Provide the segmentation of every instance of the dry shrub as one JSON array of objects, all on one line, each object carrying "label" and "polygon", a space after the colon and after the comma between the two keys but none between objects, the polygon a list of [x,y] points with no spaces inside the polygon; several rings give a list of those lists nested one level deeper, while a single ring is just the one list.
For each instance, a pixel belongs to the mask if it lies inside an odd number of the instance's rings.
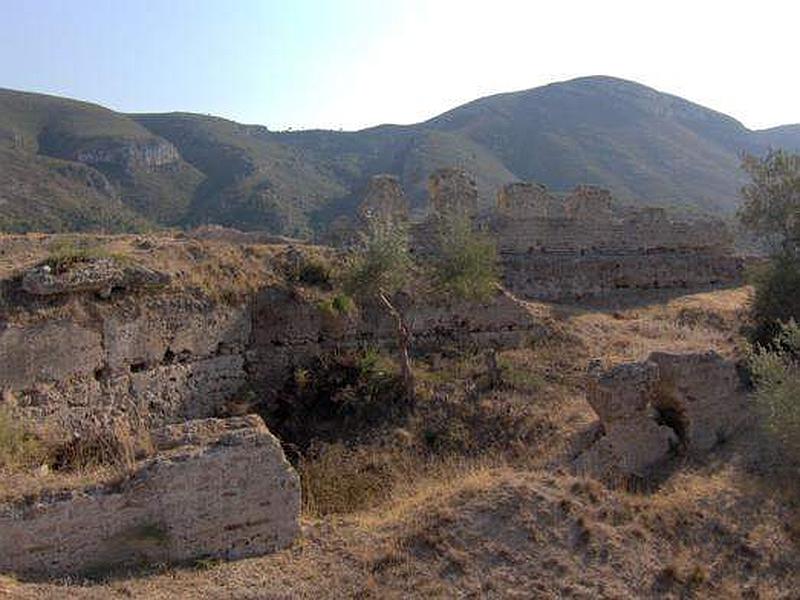
[{"label": "dry shrub", "polygon": [[38,438],[21,422],[13,416],[4,408],[0,407],[0,469],[16,470],[33,467],[42,463],[46,455],[45,449]]},{"label": "dry shrub", "polygon": [[348,513],[370,508],[390,498],[399,482],[411,478],[421,461],[412,450],[401,448],[366,446],[350,447],[341,443],[315,445],[299,462],[298,466],[303,490],[304,509],[307,514],[318,516],[335,513]]},{"label": "dry shrub", "polygon": [[138,460],[153,454],[154,450],[147,428],[135,420],[128,418],[115,418],[105,422],[98,421],[89,423],[83,430],[66,441],[56,444],[50,450],[51,465],[58,471],[81,471],[104,467],[109,467],[119,472],[130,472]]}]

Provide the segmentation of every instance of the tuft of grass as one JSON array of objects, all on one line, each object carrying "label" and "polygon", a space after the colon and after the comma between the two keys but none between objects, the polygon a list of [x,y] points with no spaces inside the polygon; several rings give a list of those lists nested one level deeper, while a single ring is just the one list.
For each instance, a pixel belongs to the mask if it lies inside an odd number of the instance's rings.
[{"label": "tuft of grass", "polygon": [[22,423],[11,415],[7,409],[0,407],[0,469],[16,470],[36,466],[42,463],[46,456],[46,450],[38,438]]},{"label": "tuft of grass", "polygon": [[102,258],[117,259],[117,256],[110,253],[101,247],[93,245],[86,245],[72,239],[68,239],[59,241],[52,246],[49,256],[41,263],[48,266],[57,274],[64,273],[74,266],[83,263]]},{"label": "tuft of grass", "polygon": [[315,447],[299,462],[298,466],[303,492],[304,511],[311,516],[322,516],[335,513],[350,513],[370,508],[389,498],[404,467],[408,465],[410,456],[388,450],[381,451],[365,446],[349,447],[342,443],[322,444]]}]

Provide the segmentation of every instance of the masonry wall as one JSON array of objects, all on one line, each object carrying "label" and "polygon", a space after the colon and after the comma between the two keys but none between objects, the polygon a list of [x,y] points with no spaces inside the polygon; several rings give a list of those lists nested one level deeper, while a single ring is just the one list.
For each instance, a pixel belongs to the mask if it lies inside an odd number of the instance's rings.
[{"label": "masonry wall", "polygon": [[[69,316],[54,311],[34,313],[34,317],[6,323],[0,331],[0,388],[3,406],[39,425],[61,431],[80,431],[89,419],[131,415],[151,426],[223,414],[227,404],[249,382],[266,393],[280,388],[295,368],[307,365],[315,356],[341,348],[393,347],[396,327],[383,306],[364,306],[351,316],[338,316],[322,309],[317,298],[288,285],[269,285],[241,305],[204,302],[187,293],[155,290],[105,301],[85,292],[58,300],[72,305]],[[435,349],[445,343],[506,346],[519,344],[530,336],[542,335],[543,325],[523,309],[500,294],[486,303],[436,303],[423,296],[396,298],[413,331],[416,351]]]},{"label": "masonry wall", "polygon": [[0,572],[28,576],[72,575],[119,566],[137,566],[145,563],[184,562],[199,558],[234,559],[268,553],[287,546],[299,535],[300,487],[298,476],[286,460],[277,439],[271,435],[258,416],[221,420],[193,421],[154,432],[153,436],[162,452],[155,458],[142,462],[124,483],[57,493],[26,502],[0,505]]}]

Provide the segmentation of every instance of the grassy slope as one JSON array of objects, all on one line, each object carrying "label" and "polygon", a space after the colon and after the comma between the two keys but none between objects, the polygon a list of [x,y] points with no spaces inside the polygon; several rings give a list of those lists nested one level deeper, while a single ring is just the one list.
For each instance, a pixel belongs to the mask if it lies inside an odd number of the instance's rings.
[{"label": "grassy slope", "polygon": [[[109,163],[101,163],[92,168],[101,187],[108,187],[104,194],[110,201],[100,205],[95,186],[81,185],[82,175],[73,183],[64,183],[64,161],[69,161],[78,171],[88,169],[73,160],[79,151],[117,148],[129,144],[156,144],[162,140],[126,116],[96,105],[52,96],[0,90],[0,146],[3,150],[1,194],[12,199],[0,211],[2,221],[14,220],[18,228],[33,230],[42,227],[42,217],[35,207],[48,205],[50,215],[45,220],[58,230],[77,230],[110,227],[117,232],[139,227],[146,221],[164,224],[177,224],[186,211],[194,189],[203,176],[183,161],[153,169],[137,166],[128,170]],[[19,189],[25,189],[28,195],[17,198]],[[45,160],[45,157],[62,159],[58,162]],[[110,186],[102,183],[104,177]],[[101,215],[89,216],[99,211]],[[13,181],[9,178],[13,169]]]},{"label": "grassy slope", "polygon": [[[262,229],[295,235],[308,233],[310,226],[322,227],[337,215],[352,213],[371,174],[386,172],[398,175],[415,205],[424,206],[426,178],[433,169],[447,165],[464,166],[476,175],[484,207],[492,204],[498,185],[518,179],[539,181],[560,192],[584,181],[608,187],[625,200],[726,212],[735,206],[742,177],[737,164],[739,151],[762,152],[771,145],[800,150],[800,126],[787,126],[753,133],[730,117],[634,83],[605,77],[592,77],[476,100],[421,124],[405,126],[387,125],[356,132],[311,131],[278,133],[217,118],[191,114],[123,115],[95,105],[55,97],[0,90],[0,147],[14,153],[14,184],[31,192],[29,208],[19,200],[0,206],[0,223],[13,221],[17,229],[95,227],[94,223],[72,215],[97,211],[95,192],[72,185],[66,201],[61,175],[36,155],[72,159],[77,151],[135,142],[172,142],[183,159],[164,167],[123,172],[111,165],[96,165],[113,186],[113,196],[151,222],[173,225],[213,222],[245,229]],[[16,197],[8,180],[8,167],[0,196]],[[119,211],[120,228],[132,226],[128,211]],[[50,216],[43,220],[32,207],[47,204]],[[13,163],[5,153],[0,168]],[[119,204],[109,204],[106,210],[117,211]]]}]

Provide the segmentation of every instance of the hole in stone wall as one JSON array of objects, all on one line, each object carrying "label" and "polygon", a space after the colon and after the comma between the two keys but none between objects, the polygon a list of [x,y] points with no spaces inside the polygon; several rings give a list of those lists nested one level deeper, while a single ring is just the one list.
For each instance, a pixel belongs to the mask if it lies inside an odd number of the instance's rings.
[{"label": "hole in stone wall", "polygon": [[102,382],[108,379],[109,373],[109,369],[107,365],[103,365],[103,366],[99,368],[94,371],[94,377],[97,382]]},{"label": "hole in stone wall", "polygon": [[681,453],[685,450],[687,445],[688,423],[685,413],[675,406],[662,406],[660,407],[655,407],[656,415],[655,414],[656,422],[660,425],[668,427],[674,431],[678,440],[678,444],[674,449],[677,453]]},{"label": "hole in stone wall", "polygon": [[132,373],[136,373],[141,372],[147,369],[147,363],[145,362],[138,362],[130,365],[130,372]]},{"label": "hole in stone wall", "polygon": [[165,352],[162,360],[162,364],[169,365],[173,363],[175,359],[175,355],[173,351],[168,347]]}]

